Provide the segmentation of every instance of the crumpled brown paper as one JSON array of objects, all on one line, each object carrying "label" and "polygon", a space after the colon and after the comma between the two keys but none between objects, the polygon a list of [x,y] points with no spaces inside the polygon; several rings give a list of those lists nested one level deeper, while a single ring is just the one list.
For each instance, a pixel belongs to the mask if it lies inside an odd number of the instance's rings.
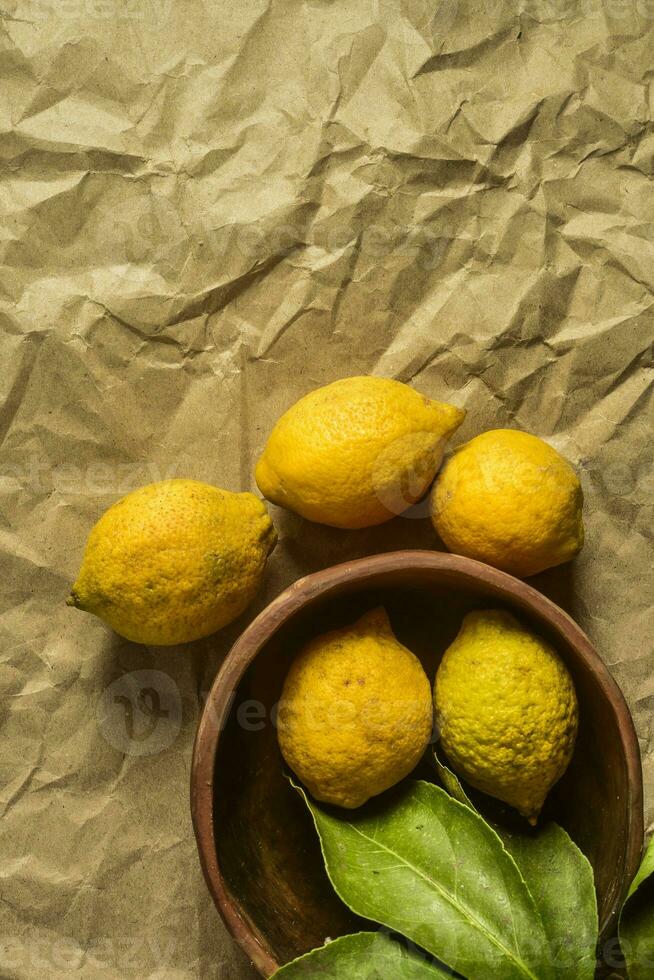
[{"label": "crumpled brown paper", "polygon": [[654,18],[652,0],[484,0],[240,1],[154,0],[4,0],[0,14],[2,408],[0,490],[4,597],[2,611],[2,820],[0,976],[10,978],[248,978],[254,975],[217,918],[199,871],[187,802],[191,747],[201,702],[230,644],[259,608],[300,575],[347,558],[400,547],[433,547],[437,541],[426,520],[403,518],[366,532],[336,532],[271,508],[281,535],[262,596],[239,622],[208,641],[173,650],[148,649],[124,642],[93,618],[64,606],[89,529],[106,506],[133,487],[165,476],[190,475],[234,490],[253,488],[252,467],[277,414],[310,388],[351,373],[390,375],[469,409],[459,442],[488,427],[519,426],[548,439],[580,468],[586,493],[587,545],[573,567],[542,575],[536,583],[568,608],[591,636],[628,696],[643,744],[648,824],[654,820],[654,702],[651,407],[654,271],[651,58]]}]

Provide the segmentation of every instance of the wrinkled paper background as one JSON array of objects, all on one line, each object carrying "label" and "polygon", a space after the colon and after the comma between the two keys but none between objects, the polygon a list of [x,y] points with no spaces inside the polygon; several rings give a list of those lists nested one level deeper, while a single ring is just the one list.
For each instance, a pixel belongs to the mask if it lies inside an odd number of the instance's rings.
[{"label": "wrinkled paper background", "polygon": [[[648,824],[654,820],[654,702],[651,403],[654,284],[652,74],[654,0],[441,0],[334,0],[221,0],[2,0],[0,7],[2,433],[0,546],[2,551],[2,823],[0,976],[10,978],[251,978],[254,973],[224,931],[201,878],[189,816],[188,785],[192,743],[201,703],[230,644],[257,610],[301,574],[347,558],[393,548],[436,546],[428,521],[403,518],[369,532],[347,533],[316,527],[273,508],[281,536],[261,597],[241,621],[209,641],[174,650],[147,649],[122,641],[97,621],[63,605],[90,526],[110,503],[135,486],[172,475],[193,476],[234,490],[253,488],[252,467],[276,415],[307,390],[346,374],[368,372],[391,376],[469,409],[459,442],[488,427],[519,426],[546,437],[579,467],[586,492],[587,546],[572,570],[541,575],[537,585],[565,604],[594,640],[630,700],[643,746]],[[154,714],[145,707],[152,687],[160,700]]]}]

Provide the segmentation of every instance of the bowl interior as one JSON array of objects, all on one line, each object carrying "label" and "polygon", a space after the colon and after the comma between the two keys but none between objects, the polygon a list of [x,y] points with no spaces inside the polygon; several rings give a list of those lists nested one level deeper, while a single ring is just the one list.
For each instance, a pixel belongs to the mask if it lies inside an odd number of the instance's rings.
[{"label": "bowl interior", "polygon": [[[276,737],[275,710],[289,664],[303,643],[313,635],[352,622],[364,611],[380,604],[387,608],[396,636],[420,658],[432,682],[442,653],[455,637],[464,614],[471,609],[502,607],[511,609],[553,643],[573,674],[580,703],[580,731],[574,758],[566,775],[551,793],[543,815],[562,824],[590,860],[595,872],[601,926],[610,929],[624,889],[629,858],[629,772],[619,720],[603,683],[573,642],[521,597],[506,595],[495,585],[436,570],[431,573],[406,569],[364,581],[346,580],[297,609],[264,644],[240,680],[232,699],[228,719],[219,741],[214,776],[214,824],[216,853],[226,889],[242,918],[272,960],[282,964],[336,936],[362,928],[362,924],[337,898],[325,874],[315,830],[303,803],[285,779]],[[486,797],[476,796],[482,810],[508,822],[521,819]],[[435,781],[434,773],[425,757],[415,774]]]}]

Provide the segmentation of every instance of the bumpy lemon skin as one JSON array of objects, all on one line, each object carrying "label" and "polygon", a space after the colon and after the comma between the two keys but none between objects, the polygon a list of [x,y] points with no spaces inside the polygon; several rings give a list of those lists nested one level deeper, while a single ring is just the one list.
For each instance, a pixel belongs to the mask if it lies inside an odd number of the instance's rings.
[{"label": "bumpy lemon skin", "polygon": [[370,798],[392,787],[412,771],[422,756],[431,736],[433,720],[430,683],[419,660],[395,638],[384,609],[368,612],[351,627],[335,630],[311,640],[302,650],[292,665],[285,680],[278,717],[278,738],[283,757],[288,765],[303,781],[315,799],[349,809],[358,808]]},{"label": "bumpy lemon skin", "polygon": [[565,772],[573,755],[578,726],[578,703],[572,678],[554,649],[541,638],[529,632],[508,611],[473,611],[465,617],[459,634],[445,653],[437,672],[434,691],[436,722],[443,748],[456,771],[472,786],[511,805],[534,825],[549,791]]},{"label": "bumpy lemon skin", "polygon": [[426,493],[441,463],[446,440],[459,426],[465,416],[464,410],[429,399],[401,382],[379,377],[362,376],[343,379],[313,391],[298,401],[279,419],[270,436],[255,471],[256,482],[267,499],[312,521],[340,528],[356,529],[383,523],[410,507]]},{"label": "bumpy lemon skin", "polygon": [[267,558],[278,539],[263,502],[250,493],[233,493],[194,480],[172,479],[144,486],[118,501],[105,512],[90,533],[79,575],[67,603],[99,616],[120,635],[135,642],[151,645],[171,645],[191,641],[209,635],[235,619],[252,600],[261,582]]},{"label": "bumpy lemon skin", "polygon": [[443,467],[436,482],[432,496],[432,522],[449,551],[485,562],[519,577],[526,577],[571,560],[583,546],[584,536],[582,513],[583,496],[580,483],[572,467],[553,448],[537,437],[521,431],[500,429],[482,433],[456,451]]}]

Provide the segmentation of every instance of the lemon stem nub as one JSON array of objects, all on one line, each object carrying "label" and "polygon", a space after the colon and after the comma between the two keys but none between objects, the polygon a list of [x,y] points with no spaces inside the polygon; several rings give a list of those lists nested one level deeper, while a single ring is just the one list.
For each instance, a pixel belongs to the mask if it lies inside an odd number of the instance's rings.
[{"label": "lemon stem nub", "polygon": [[66,605],[82,609],[79,598],[74,588],[73,588],[70,593],[66,600]]}]

